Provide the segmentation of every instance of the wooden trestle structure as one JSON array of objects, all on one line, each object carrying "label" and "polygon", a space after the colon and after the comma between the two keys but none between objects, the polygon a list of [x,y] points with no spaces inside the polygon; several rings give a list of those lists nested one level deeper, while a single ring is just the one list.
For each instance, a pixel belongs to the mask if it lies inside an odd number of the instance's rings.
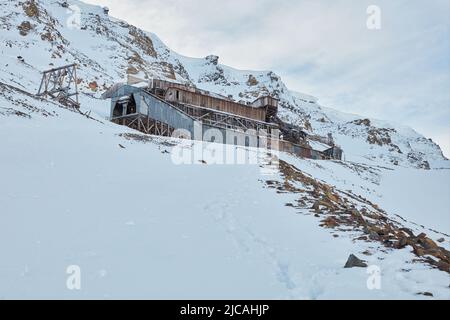
[{"label": "wooden trestle structure", "polygon": [[43,72],[41,83],[38,92],[38,96],[48,97],[68,107],[79,109],[80,106],[78,98],[78,82],[76,70],[78,65],[72,64],[56,68],[54,68]]}]

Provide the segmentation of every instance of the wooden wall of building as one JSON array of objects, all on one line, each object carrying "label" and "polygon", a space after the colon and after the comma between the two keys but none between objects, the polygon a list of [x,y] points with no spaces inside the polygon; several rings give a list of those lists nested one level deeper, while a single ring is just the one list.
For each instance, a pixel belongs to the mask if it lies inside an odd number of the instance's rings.
[{"label": "wooden wall of building", "polygon": [[180,88],[171,88],[173,87],[167,89],[165,96],[165,100],[171,102],[175,102],[184,104],[188,104],[205,108],[212,109],[237,115],[243,117],[264,122],[266,121],[266,108],[257,108],[235,102],[230,100],[226,100],[195,92]]},{"label": "wooden wall of building", "polygon": [[257,108],[262,107],[272,107],[277,108],[278,106],[278,99],[269,96],[265,96],[265,97],[258,98],[258,99],[251,103],[252,106]]}]

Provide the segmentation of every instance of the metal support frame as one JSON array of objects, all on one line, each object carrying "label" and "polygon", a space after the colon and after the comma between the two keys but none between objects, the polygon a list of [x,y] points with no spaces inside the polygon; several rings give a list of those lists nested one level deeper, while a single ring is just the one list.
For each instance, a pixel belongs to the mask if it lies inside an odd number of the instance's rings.
[{"label": "metal support frame", "polygon": [[44,71],[38,93],[38,96],[48,97],[68,107],[79,109],[80,106],[78,98],[78,82],[76,69],[78,65],[72,64]]}]

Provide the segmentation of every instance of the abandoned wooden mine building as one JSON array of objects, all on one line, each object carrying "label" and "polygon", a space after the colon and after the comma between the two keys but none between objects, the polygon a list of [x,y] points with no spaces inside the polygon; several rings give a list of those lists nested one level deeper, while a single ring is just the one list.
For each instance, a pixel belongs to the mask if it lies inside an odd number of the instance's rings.
[{"label": "abandoned wooden mine building", "polygon": [[[206,132],[210,129],[220,133],[224,143],[257,147],[264,146],[260,141],[260,132],[265,132],[268,137],[263,143],[270,142],[274,134],[277,140],[280,127],[277,121],[278,101],[275,97],[267,96],[261,97],[250,103],[237,102],[227,97],[199,89],[193,86],[159,79],[144,80],[128,75],[128,84],[116,84],[103,94],[103,98],[111,100],[110,120],[115,123],[127,126],[148,134],[164,136],[171,136],[176,129],[186,131],[188,136],[183,138],[194,139],[196,126],[201,126],[201,132]],[[326,153],[313,150],[305,143],[295,143],[298,141],[280,141],[279,145],[280,151],[291,152],[305,157],[317,159],[327,159],[334,158],[338,153],[330,150]],[[215,141],[210,136],[206,137],[201,136],[199,140]]]}]

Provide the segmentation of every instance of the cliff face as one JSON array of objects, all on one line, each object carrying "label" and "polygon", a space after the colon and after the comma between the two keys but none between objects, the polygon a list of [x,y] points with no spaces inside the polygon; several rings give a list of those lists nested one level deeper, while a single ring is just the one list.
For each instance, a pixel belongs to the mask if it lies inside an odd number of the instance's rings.
[{"label": "cliff face", "polygon": [[[336,143],[344,149],[347,160],[390,166],[402,166],[420,168],[437,168],[449,166],[438,145],[422,136],[411,129],[355,115],[350,115],[322,107],[314,97],[290,91],[278,75],[271,71],[242,71],[220,64],[219,57],[212,55],[202,59],[185,57],[171,50],[156,36],[105,14],[101,7],[88,5],[78,1],[70,1],[68,9],[56,2],[48,0],[29,0],[24,2],[4,2],[0,4],[0,25],[2,29],[0,39],[4,45],[1,50],[4,61],[0,67],[0,81],[17,86],[29,92],[36,92],[39,82],[40,72],[49,68],[75,62],[79,65],[80,88],[83,93],[83,108],[92,110],[103,116],[107,116],[108,106],[97,100],[101,94],[114,83],[124,79],[126,73],[137,74],[143,77],[157,77],[191,83],[203,89],[231,97],[236,100],[252,101],[261,96],[271,94],[280,98],[280,117],[287,122],[301,126],[311,134],[326,136],[331,133]],[[22,56],[23,62],[17,59]]]}]

